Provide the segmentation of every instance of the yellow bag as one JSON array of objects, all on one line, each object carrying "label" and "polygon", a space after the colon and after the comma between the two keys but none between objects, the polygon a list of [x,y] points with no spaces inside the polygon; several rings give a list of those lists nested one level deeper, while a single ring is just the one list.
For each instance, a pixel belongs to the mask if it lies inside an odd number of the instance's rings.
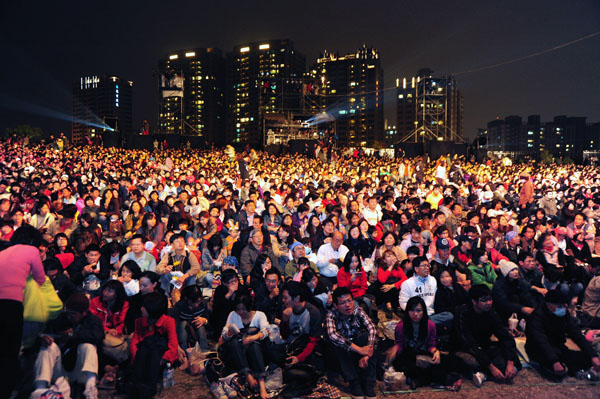
[{"label": "yellow bag", "polygon": [[24,321],[39,322],[45,323],[50,319],[56,318],[62,309],[63,305],[54,288],[51,281],[47,276],[44,284],[40,287],[31,274],[27,279],[24,294],[24,299],[23,303],[24,309]]}]

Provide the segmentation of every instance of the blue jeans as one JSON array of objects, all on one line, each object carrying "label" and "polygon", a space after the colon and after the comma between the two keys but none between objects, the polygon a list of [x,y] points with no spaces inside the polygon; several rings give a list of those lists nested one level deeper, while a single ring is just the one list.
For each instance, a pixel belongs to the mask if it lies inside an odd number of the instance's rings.
[{"label": "blue jeans", "polygon": [[576,297],[582,292],[584,288],[582,284],[578,282],[569,284],[565,282],[563,282],[556,288],[559,289],[563,296],[567,297],[570,303],[571,300]]},{"label": "blue jeans", "polygon": [[436,327],[443,326],[451,326],[454,316],[451,312],[446,311],[446,312],[437,313],[429,316],[429,319],[435,323]]}]

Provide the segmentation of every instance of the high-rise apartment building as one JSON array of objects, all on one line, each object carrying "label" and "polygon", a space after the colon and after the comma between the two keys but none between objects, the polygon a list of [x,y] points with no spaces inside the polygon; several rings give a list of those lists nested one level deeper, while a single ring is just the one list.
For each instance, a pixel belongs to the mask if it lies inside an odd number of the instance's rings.
[{"label": "high-rise apartment building", "polygon": [[341,56],[336,53],[324,52],[318,59],[314,67],[320,86],[320,93],[322,104],[322,111],[330,115],[334,119],[333,128],[339,144],[350,146],[366,146],[371,147],[383,141],[384,134],[383,91],[383,70],[381,66],[379,52],[375,49],[364,46],[354,53]]},{"label": "high-rise apartment building", "polygon": [[270,114],[285,114],[300,112],[302,108],[302,93],[303,75],[305,71],[305,56],[294,49],[293,41],[287,40],[268,40],[260,42],[238,45],[227,55],[227,81],[228,115],[227,138],[231,144],[242,143],[254,146],[260,146],[264,144],[265,117]]},{"label": "high-rise apartment building", "polygon": [[87,137],[93,138],[101,135],[107,131],[115,131],[124,136],[133,134],[132,117],[132,100],[133,82],[122,79],[118,76],[104,75],[83,76],[77,81],[73,83],[73,109],[72,140],[73,144],[83,144]]},{"label": "high-rise apartment building", "polygon": [[421,69],[416,77],[397,79],[396,84],[397,124],[399,140],[406,142],[449,141],[462,142],[463,127],[462,123],[463,113],[462,95],[457,88],[455,79],[451,76],[434,77],[431,70]]},{"label": "high-rise apartment building", "polygon": [[158,133],[202,136],[209,142],[219,144],[225,144],[225,111],[226,107],[224,90],[225,80],[225,61],[220,50],[215,48],[196,48],[174,52],[159,61],[159,106]]}]

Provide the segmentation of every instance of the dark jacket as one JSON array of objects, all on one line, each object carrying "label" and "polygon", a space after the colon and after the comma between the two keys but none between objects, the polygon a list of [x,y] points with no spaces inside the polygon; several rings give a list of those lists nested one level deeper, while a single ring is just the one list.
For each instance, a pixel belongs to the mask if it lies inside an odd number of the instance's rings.
[{"label": "dark jacket", "polygon": [[447,311],[455,314],[459,306],[469,303],[468,295],[464,288],[457,283],[453,283],[452,289],[444,286],[438,282],[437,290],[435,295],[434,306],[435,313],[439,313]]},{"label": "dark jacket", "polygon": [[527,353],[530,357],[546,366],[550,366],[554,363],[560,360],[560,354],[561,350],[565,349],[565,342],[567,337],[577,344],[584,354],[590,359],[595,356],[594,351],[591,345],[581,333],[578,327],[577,322],[568,312],[565,316],[561,317],[556,316],[550,311],[545,303],[541,303],[532,314],[528,320],[526,330],[527,341],[525,346]]},{"label": "dark jacket", "polygon": [[501,348],[503,357],[507,360],[513,361],[517,367],[519,364],[515,342],[502,322],[495,310],[478,314],[474,310],[472,304],[468,304],[460,307],[455,318],[455,326],[460,346],[475,357],[482,369],[487,369],[491,362],[486,350],[487,348],[496,343],[490,339],[493,334],[496,337]]},{"label": "dark jacket", "polygon": [[59,345],[62,349],[70,347],[75,347],[80,344],[85,343],[89,343],[100,347],[104,338],[104,328],[100,319],[88,311],[77,323],[73,322],[70,318],[67,312],[63,312],[55,319],[48,322],[46,328],[46,332],[53,334],[59,334],[69,329],[73,329],[72,335],[67,337],[63,340],[59,340]]},{"label": "dark jacket", "polygon": [[[72,282],[79,286],[84,282],[86,276],[83,275],[82,272],[84,268],[88,263],[84,255],[80,257],[76,258],[74,262],[68,267],[68,271]],[[100,265],[100,271],[96,275],[99,280],[102,281],[106,280],[110,274],[110,266],[107,260],[101,257],[99,261]]]},{"label": "dark jacket", "polygon": [[529,292],[530,286],[520,278],[516,280],[511,280],[501,275],[500,274],[494,284],[492,291],[493,305],[503,322],[507,322],[512,313],[515,313],[520,316],[525,316],[521,311],[522,307],[535,307],[535,303]]}]

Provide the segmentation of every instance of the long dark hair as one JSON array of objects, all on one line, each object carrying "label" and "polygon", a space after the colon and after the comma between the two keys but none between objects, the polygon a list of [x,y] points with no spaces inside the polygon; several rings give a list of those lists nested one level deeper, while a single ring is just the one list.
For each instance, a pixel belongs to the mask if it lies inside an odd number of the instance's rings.
[{"label": "long dark hair", "polygon": [[109,310],[114,313],[118,311],[122,310],[124,304],[127,297],[125,290],[122,283],[117,280],[110,280],[102,287],[100,296],[100,300],[104,303],[104,291],[107,289],[111,289],[115,291],[116,297],[114,305]]},{"label": "long dark hair", "polygon": [[403,322],[404,336],[408,339],[412,338],[413,334],[413,323],[409,315],[409,310],[413,310],[416,306],[420,304],[423,310],[423,315],[421,320],[419,324],[419,332],[418,339],[422,342],[425,338],[427,333],[428,325],[428,320],[427,307],[422,297],[416,296],[412,296],[408,301],[405,308],[405,312],[403,316]]},{"label": "long dark hair", "polygon": [[356,270],[358,271],[362,271],[363,270],[362,263],[360,257],[356,251],[352,250],[349,250],[344,259],[343,266],[344,270],[348,273],[350,272],[350,266],[353,257],[357,257],[359,263]]}]

